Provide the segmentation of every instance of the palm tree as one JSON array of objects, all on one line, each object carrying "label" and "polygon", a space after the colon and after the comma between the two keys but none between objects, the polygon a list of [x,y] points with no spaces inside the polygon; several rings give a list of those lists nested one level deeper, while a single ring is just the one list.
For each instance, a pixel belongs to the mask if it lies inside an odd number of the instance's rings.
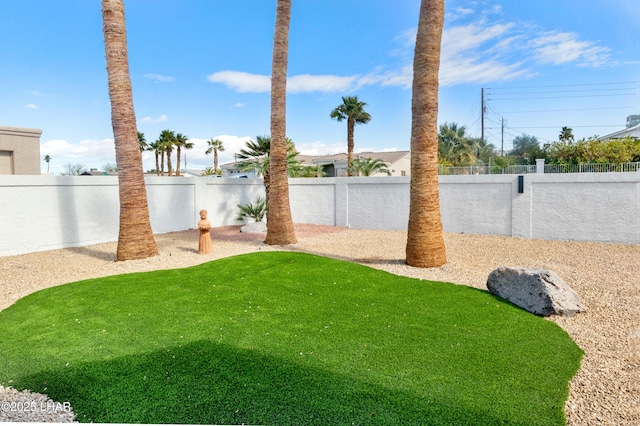
[{"label": "palm tree", "polygon": [[563,126],[559,135],[559,140],[564,146],[568,143],[573,143],[574,141],[574,137],[573,132],[571,128],[565,126],[564,128]]},{"label": "palm tree", "polygon": [[218,152],[222,152],[226,150],[225,149],[221,140],[212,138],[206,142],[209,146],[205,153],[207,156],[213,152],[214,156],[214,170],[218,171]]},{"label": "palm tree", "polygon": [[216,170],[212,167],[207,167],[201,172],[200,176],[213,176],[218,174]]},{"label": "palm tree", "polygon": [[297,239],[295,235],[290,206],[287,168],[288,158],[288,145],[286,135],[286,85],[288,61],[288,46],[291,6],[291,0],[278,0],[277,4],[272,63],[271,94],[271,109],[270,130],[271,134],[270,163],[271,186],[268,193],[269,201],[267,213],[267,232],[265,243],[271,245],[284,245],[297,243]]},{"label": "palm tree", "polygon": [[[239,151],[241,152],[235,156],[239,160],[237,165],[240,170],[245,172],[254,171],[257,176],[263,176],[264,182],[267,205],[269,202],[269,190],[271,183],[270,165],[271,163],[270,158],[271,140],[270,136],[257,136],[256,141],[250,140],[245,143],[246,148]],[[295,148],[294,142],[290,139],[286,137],[287,151],[287,171],[293,174],[298,168],[299,164],[295,158],[298,153]]]},{"label": "palm tree", "polygon": [[[155,157],[156,173],[159,177],[161,172],[160,167],[159,159],[162,152],[162,147],[159,139],[148,145],[149,146],[148,150],[154,152]],[[164,156],[163,159],[164,161]]]},{"label": "palm tree", "polygon": [[444,0],[422,0],[420,11],[413,66],[411,153],[410,211],[408,226],[406,252],[406,263],[411,266],[420,267],[437,267],[446,263],[446,255],[440,210],[438,179],[438,131],[437,127],[438,105],[438,80],[442,32],[444,21]]},{"label": "palm tree", "polygon": [[439,162],[444,165],[461,166],[467,166],[475,164],[477,161],[476,153],[480,150],[476,139],[468,137],[465,126],[458,127],[457,123],[445,123],[439,127],[438,142],[438,146]]},{"label": "palm tree", "polygon": [[116,259],[119,261],[145,258],[158,255],[157,246],[151,229],[141,154],[138,143],[135,113],[133,105],[131,81],[129,72],[124,7],[123,0],[102,0],[103,29],[108,79],[108,84],[117,164],[118,170],[120,209],[119,232]]},{"label": "palm tree", "polygon": [[172,165],[171,156],[175,142],[176,137],[174,132],[170,130],[163,130],[160,135],[159,139],[161,147],[162,162],[161,163],[161,175],[164,176],[164,156],[166,155],[168,173],[168,177],[172,175]]},{"label": "palm tree", "polygon": [[176,147],[176,155],[177,159],[176,172],[176,176],[181,176],[180,172],[181,152],[182,149],[192,149],[195,145],[187,140],[189,139],[184,135],[180,133],[175,135],[174,144]]},{"label": "palm tree", "polygon": [[383,173],[389,176],[391,175],[386,163],[380,159],[373,159],[369,158],[361,159],[357,158],[352,161],[352,167],[356,175],[369,176],[378,173]]},{"label": "palm tree", "polygon": [[[340,122],[347,118],[347,164],[350,165],[353,159],[354,143],[354,130],[355,124],[367,124],[371,119],[371,115],[364,110],[365,102],[360,102],[357,96],[353,96],[351,97],[342,97],[343,103],[337,107],[331,112],[330,117]],[[348,176],[353,176],[353,172],[350,166],[348,169]]]},{"label": "palm tree", "polygon": [[137,131],[138,142],[140,151],[142,152],[148,149],[148,145],[149,146],[146,140],[144,133]]},{"label": "palm tree", "polygon": [[49,154],[45,155],[44,160],[47,164],[47,175],[49,174],[50,166],[50,162],[52,158]]}]

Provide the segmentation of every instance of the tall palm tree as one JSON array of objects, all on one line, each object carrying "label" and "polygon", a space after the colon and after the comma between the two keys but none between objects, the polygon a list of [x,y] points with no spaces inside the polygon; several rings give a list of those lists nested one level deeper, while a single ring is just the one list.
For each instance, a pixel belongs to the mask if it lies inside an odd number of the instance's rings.
[{"label": "tall palm tree", "polygon": [[352,161],[352,167],[356,175],[369,176],[378,173],[383,173],[389,176],[391,175],[386,163],[380,159],[364,158],[365,159],[357,158]]},{"label": "tall palm tree", "polygon": [[269,199],[267,218],[267,232],[265,243],[271,245],[284,245],[297,243],[297,239],[295,235],[290,206],[287,165],[288,149],[286,137],[286,84],[288,61],[288,46],[291,6],[291,0],[278,0],[277,4],[272,63],[271,94],[271,110],[270,129],[271,133],[270,164],[271,186],[268,193]]},{"label": "tall palm tree", "polygon": [[191,149],[195,146],[193,143],[188,141],[188,137],[180,133],[177,133],[174,140],[174,144],[176,147],[176,156],[177,160],[176,171],[176,176],[181,176],[180,171],[181,153],[182,149]]},{"label": "tall palm tree", "polygon": [[52,158],[49,154],[45,155],[44,160],[47,164],[47,175],[49,174],[50,168],[50,162]]},{"label": "tall palm tree", "polygon": [[208,148],[205,152],[206,156],[213,152],[214,156],[214,170],[218,172],[218,152],[222,152],[226,150],[225,149],[221,140],[212,138],[207,141]]},{"label": "tall palm tree", "polygon": [[120,209],[119,232],[116,257],[118,261],[146,258],[159,254],[150,223],[148,204],[145,186],[141,154],[137,138],[137,132],[128,62],[124,5],[122,0],[102,0],[103,29],[108,79],[108,84],[117,164],[118,170]]},{"label": "tall palm tree", "polygon": [[168,176],[172,176],[172,161],[171,156],[175,142],[176,137],[174,132],[170,130],[163,130],[160,135],[159,139],[161,146],[161,155],[163,155],[163,160],[161,163],[162,166],[161,173],[164,177],[164,156],[166,155],[167,166],[168,172]]},{"label": "tall palm tree", "polygon": [[[347,164],[350,165],[353,159],[354,143],[354,130],[355,124],[367,124],[371,119],[371,115],[364,110],[366,103],[359,100],[357,96],[350,97],[342,97],[343,103],[334,109],[329,116],[341,123],[345,118],[347,121]],[[348,176],[353,176],[353,170],[348,166]]]},{"label": "tall palm tree", "polygon": [[437,267],[446,263],[446,255],[440,210],[438,179],[438,131],[437,127],[438,105],[438,81],[442,32],[444,21],[444,0],[422,0],[421,3],[413,66],[411,154],[410,212],[409,216],[406,251],[406,263],[411,266],[420,267]]}]

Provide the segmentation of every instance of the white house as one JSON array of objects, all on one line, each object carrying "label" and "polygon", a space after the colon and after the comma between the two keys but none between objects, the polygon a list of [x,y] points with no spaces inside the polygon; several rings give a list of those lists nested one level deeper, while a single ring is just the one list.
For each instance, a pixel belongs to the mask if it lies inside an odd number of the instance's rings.
[{"label": "white house", "polygon": [[[331,155],[313,156],[300,154],[296,156],[296,160],[300,162],[303,166],[311,166],[315,165],[320,166],[325,177],[336,177],[347,176],[347,153],[340,153]],[[392,151],[390,152],[366,152],[354,153],[354,159],[378,159],[385,162],[392,176],[410,176],[410,151]],[[254,172],[241,172],[237,166],[239,163],[235,162],[221,165],[224,177],[234,177],[245,176],[252,178],[256,176]],[[374,176],[386,176],[386,174],[378,173]]]},{"label": "white house", "polygon": [[640,115],[629,115],[627,118],[626,128],[622,130],[600,137],[599,140],[618,139],[629,137],[636,138],[640,138]]},{"label": "white house", "polygon": [[628,128],[603,136],[598,139],[602,140],[625,138],[629,136],[633,138],[640,138],[640,124],[636,125],[636,126]]}]

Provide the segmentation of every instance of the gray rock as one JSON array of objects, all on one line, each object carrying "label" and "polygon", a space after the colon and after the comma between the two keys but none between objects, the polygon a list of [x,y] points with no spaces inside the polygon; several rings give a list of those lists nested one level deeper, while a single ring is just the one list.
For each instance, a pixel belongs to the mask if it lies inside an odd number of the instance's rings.
[{"label": "gray rock", "polygon": [[266,222],[262,221],[258,222],[253,222],[246,225],[240,228],[240,231],[244,233],[262,233],[267,232],[267,226]]},{"label": "gray rock", "polygon": [[570,317],[576,313],[587,311],[578,296],[558,275],[551,271],[541,269],[501,267],[491,272],[487,281],[487,287],[490,292],[536,315],[548,316],[553,314]]}]

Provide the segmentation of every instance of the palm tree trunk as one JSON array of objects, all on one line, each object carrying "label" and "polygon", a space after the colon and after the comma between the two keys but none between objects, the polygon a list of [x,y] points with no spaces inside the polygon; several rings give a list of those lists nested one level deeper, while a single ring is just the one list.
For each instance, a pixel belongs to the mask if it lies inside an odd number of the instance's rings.
[{"label": "palm tree trunk", "polygon": [[215,173],[217,173],[218,167],[218,151],[215,147],[213,151],[214,155],[214,169]]},{"label": "palm tree trunk", "polygon": [[119,180],[120,216],[119,233],[116,258],[120,261],[147,258],[158,254],[156,243],[151,229],[141,156],[139,147],[128,62],[124,8],[123,0],[102,0],[103,27],[106,56],[111,113]]},{"label": "palm tree trunk", "polygon": [[156,172],[157,176],[160,176],[159,161],[159,152],[157,151],[155,151],[155,156]]},{"label": "palm tree trunk", "polygon": [[353,117],[348,117],[347,122],[347,133],[348,131],[347,140],[348,149],[347,158],[347,176],[353,176],[353,172],[351,164],[353,160],[354,142],[354,133],[355,121]]},{"label": "palm tree trunk", "polygon": [[277,7],[272,64],[271,95],[271,131],[269,185],[267,192],[269,203],[267,217],[267,234],[265,244],[276,245],[293,244],[297,242],[291,215],[289,196],[287,165],[286,120],[286,78],[288,62],[288,36],[290,20],[291,0],[277,0]]},{"label": "palm tree trunk", "polygon": [[172,152],[171,150],[167,150],[166,154],[167,156],[167,162],[168,176],[171,176],[172,174],[172,165],[171,156]]},{"label": "palm tree trunk", "polygon": [[175,174],[176,176],[180,176],[180,170],[181,152],[181,147],[179,146],[177,146],[176,151],[177,161],[176,166],[176,170]]},{"label": "palm tree trunk", "polygon": [[162,176],[164,176],[165,158],[165,154],[163,150],[161,153],[161,157],[160,174]]},{"label": "palm tree trunk", "polygon": [[411,266],[420,267],[437,267],[446,263],[446,254],[441,219],[438,182],[438,137],[437,126],[438,104],[438,80],[442,31],[444,20],[444,0],[422,0],[421,4],[413,67],[414,75],[413,79],[411,157],[410,209],[406,251],[406,263]]}]

